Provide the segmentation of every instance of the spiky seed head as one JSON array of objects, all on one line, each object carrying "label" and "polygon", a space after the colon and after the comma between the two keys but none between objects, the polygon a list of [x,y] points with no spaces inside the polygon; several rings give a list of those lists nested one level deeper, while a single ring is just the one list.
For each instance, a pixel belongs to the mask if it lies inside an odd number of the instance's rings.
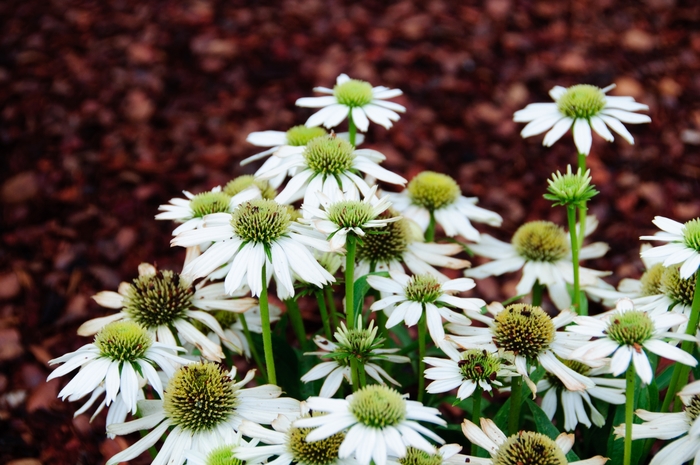
[{"label": "spiky seed head", "polygon": [[260,190],[262,199],[274,199],[277,194],[276,190],[271,186],[267,180],[257,178],[253,175],[243,175],[235,178],[228,182],[222,191],[231,197],[232,197],[253,185],[254,185]]},{"label": "spiky seed head", "polygon": [[522,431],[507,438],[505,442],[501,444],[493,459],[493,465],[567,465],[568,462],[564,453],[555,441],[544,435],[539,433],[527,431]]},{"label": "spiky seed head", "polygon": [[328,219],[341,228],[360,228],[368,222],[376,218],[372,205],[366,202],[354,200],[347,200],[333,203],[327,208]]},{"label": "spiky seed head", "polygon": [[663,294],[662,285],[662,278],[666,269],[661,263],[657,263],[643,273],[642,277],[640,278],[641,286],[641,292],[642,296],[649,296]]},{"label": "spiky seed head", "polygon": [[361,107],[371,103],[373,98],[372,87],[368,82],[360,80],[351,79],[339,85],[335,85],[333,91],[334,95],[340,104],[353,108],[354,107]]},{"label": "spiky seed head", "polygon": [[210,431],[227,420],[234,411],[237,404],[237,390],[228,372],[219,365],[212,362],[200,362],[184,366],[177,371],[170,380],[165,390],[163,402],[163,408],[167,417],[171,420],[173,424],[193,433],[204,431]]},{"label": "spiky seed head", "polygon": [[470,380],[475,382],[482,381],[493,381],[501,367],[501,359],[498,355],[490,353],[482,349],[469,349],[461,354],[461,360],[458,361],[458,366],[462,375],[465,380]]},{"label": "spiky seed head", "polygon": [[429,274],[411,276],[405,288],[406,297],[411,301],[423,303],[434,303],[443,293],[441,285],[435,277]]},{"label": "spiky seed head", "polygon": [[411,180],[407,186],[407,190],[413,204],[418,205],[432,211],[434,211],[454,203],[460,197],[461,193],[460,187],[453,178],[445,174],[429,171],[425,171],[420,173]]},{"label": "spiky seed head", "polygon": [[[411,229],[407,219],[403,219],[389,223],[385,227],[379,228],[374,228],[377,233],[365,235],[362,239],[362,243],[357,246],[357,256],[358,260],[365,260],[371,263],[385,263],[393,261],[401,261],[403,256],[407,249],[411,235]],[[396,217],[400,214],[391,208],[379,214],[377,218],[384,219]]]},{"label": "spiky seed head", "polygon": [[193,213],[193,217],[201,218],[202,217],[214,213],[221,213],[228,212],[231,197],[226,192],[205,192],[197,195],[190,200],[190,208]]},{"label": "spiky seed head", "polygon": [[560,226],[548,221],[532,221],[524,224],[517,230],[512,239],[512,243],[517,253],[529,261],[548,262],[553,263],[565,258],[571,249],[567,240],[566,234]]},{"label": "spiky seed head", "polygon": [[286,205],[281,205],[273,200],[263,199],[255,199],[251,201],[241,204],[232,214],[231,224],[237,236],[241,238],[244,242],[250,242],[259,243],[267,245],[286,234],[292,218]]},{"label": "spiky seed head", "polygon": [[291,146],[303,146],[307,145],[309,141],[318,137],[325,136],[329,133],[324,128],[320,127],[308,127],[304,125],[298,125],[291,128],[286,132],[287,144]]},{"label": "spiky seed head", "polygon": [[649,317],[646,312],[635,310],[631,310],[623,312],[616,312],[609,318],[608,325],[605,331],[609,338],[621,345],[634,346],[637,350],[641,345],[652,337],[654,330],[654,326],[653,322]]},{"label": "spiky seed head", "polygon": [[134,362],[142,358],[147,350],[152,344],[153,340],[148,331],[135,322],[130,320],[111,322],[101,329],[95,337],[95,344],[100,351],[100,355],[109,359],[122,362]]},{"label": "spiky seed head", "polygon": [[367,427],[381,429],[388,426],[395,426],[402,422],[406,416],[406,402],[402,395],[394,389],[381,385],[369,385],[360,389],[353,394],[350,404],[350,411],[358,421]]},{"label": "spiky seed head", "polygon": [[560,112],[568,117],[575,119],[587,119],[598,114],[605,106],[606,102],[605,93],[599,88],[593,85],[579,84],[568,88],[556,103]]},{"label": "spiky seed head", "polygon": [[186,311],[190,309],[194,291],[190,281],[171,271],[166,270],[157,272],[151,275],[144,275],[135,279],[130,286],[124,299],[124,312],[134,321],[145,328],[152,330],[160,326],[172,325],[174,321],[184,317]]},{"label": "spiky seed head", "polygon": [[685,407],[685,412],[691,423],[700,416],[700,396],[694,395],[690,400],[690,402]]},{"label": "spiky seed head", "polygon": [[687,247],[699,252],[700,252],[700,218],[696,218],[685,223],[683,230],[683,239],[684,243]]},{"label": "spiky seed head", "polygon": [[681,279],[678,266],[671,266],[663,269],[661,277],[659,288],[661,292],[672,300],[676,304],[691,307],[695,291],[695,277],[693,276],[687,279]]},{"label": "spiky seed head", "polygon": [[351,170],[355,156],[353,146],[350,142],[332,135],[318,137],[309,141],[304,150],[303,156],[309,169],[318,175],[327,176],[334,176],[339,175]]},{"label": "spiky seed head", "polygon": [[406,455],[398,460],[401,465],[442,465],[443,461],[442,455],[436,451],[435,453],[428,453],[414,447],[406,447]]},{"label": "spiky seed head", "polygon": [[536,359],[538,355],[548,348],[555,338],[555,328],[551,318],[541,307],[527,304],[513,304],[508,306],[493,319],[495,323],[493,341],[497,347],[525,357],[530,360]]},{"label": "spiky seed head", "polygon": [[314,428],[306,428],[292,427],[288,433],[288,446],[294,462],[301,465],[330,465],[334,463],[338,460],[338,454],[340,446],[345,438],[345,434],[340,432],[321,440],[310,442],[306,442],[306,437]]}]

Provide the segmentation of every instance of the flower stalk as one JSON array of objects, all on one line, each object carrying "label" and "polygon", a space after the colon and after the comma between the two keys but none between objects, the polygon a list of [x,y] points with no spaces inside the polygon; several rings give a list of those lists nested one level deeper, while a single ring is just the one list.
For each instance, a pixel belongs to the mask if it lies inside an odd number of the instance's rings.
[{"label": "flower stalk", "polygon": [[508,435],[510,436],[517,433],[519,429],[519,423],[521,406],[522,380],[522,376],[516,376],[512,378],[511,391],[511,395],[510,399],[511,403],[510,407],[508,423]]},{"label": "flower stalk", "polygon": [[[480,413],[481,407],[482,389],[478,384],[475,390],[471,397],[472,401],[472,423],[476,424],[476,425],[480,424],[480,420],[481,416]],[[479,448],[477,444],[472,443],[471,448],[471,455],[476,456]]]},{"label": "flower stalk", "polygon": [[632,429],[634,410],[634,403],[636,378],[635,371],[631,364],[628,368],[626,375],[626,393],[625,418],[624,456],[623,465],[631,465],[632,445]]},{"label": "flower stalk", "polygon": [[346,244],[346,255],[345,278],[345,309],[348,329],[354,329],[356,325],[354,311],[354,272],[356,248],[356,237],[352,234],[348,234]]},{"label": "flower stalk", "polygon": [[270,384],[277,384],[273,350],[272,345],[272,339],[270,322],[268,296],[267,282],[266,261],[264,261],[262,269],[262,290],[259,297],[259,302],[261,318],[263,342],[265,359],[265,364],[267,371],[267,377]]},{"label": "flower stalk", "polygon": [[419,350],[418,359],[418,389],[417,400],[422,403],[425,390],[425,378],[424,374],[425,368],[425,363],[424,359],[426,352],[426,342],[427,330],[426,311],[425,304],[422,304],[423,311],[418,324],[418,346]]},{"label": "flower stalk", "polygon": [[330,318],[326,304],[325,298],[321,290],[319,290],[313,293],[316,299],[321,316],[325,336],[329,341],[332,337]]},{"label": "flower stalk", "polygon": [[260,369],[261,373],[265,379],[267,375],[264,369],[264,365],[256,348],[253,342],[251,333],[248,327],[246,319],[244,313],[238,314],[238,316],[242,326],[244,334],[248,343],[252,357],[255,362],[256,366]]},{"label": "flower stalk", "polygon": [[[571,248],[573,268],[573,285],[572,308],[579,314],[581,314],[580,297],[579,266],[579,253],[580,245],[576,230],[576,209],[572,204],[567,207],[567,217],[571,242]],[[581,222],[581,223],[585,223],[585,216]]]}]

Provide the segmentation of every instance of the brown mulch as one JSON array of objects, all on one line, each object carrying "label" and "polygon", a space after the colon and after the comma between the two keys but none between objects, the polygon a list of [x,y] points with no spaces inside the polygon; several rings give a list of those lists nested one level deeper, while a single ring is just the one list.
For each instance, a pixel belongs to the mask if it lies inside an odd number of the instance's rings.
[{"label": "brown mulch", "polygon": [[[596,137],[588,164],[601,194],[591,204],[602,225],[593,237],[611,244],[609,256],[590,265],[615,272],[612,282],[640,275],[638,235],[653,233],[652,217],[662,215],[683,221],[700,215],[700,4],[692,0],[558,1],[517,0],[364,2],[307,0],[263,1],[5,0],[0,3],[0,188],[0,462],[15,465],[101,463],[127,443],[105,439],[103,414],[90,424],[86,416],[72,417],[77,405],[55,399],[65,379],[45,383],[49,360],[87,343],[74,333],[80,323],[103,312],[89,297],[133,277],[140,261],[156,262],[162,268],[180,269],[184,251],[169,248],[170,223],[153,221],[158,206],[185,189],[198,192],[227,182],[231,177],[254,170],[255,166],[238,167],[239,160],[256,152],[244,139],[251,130],[284,129],[304,122],[312,110],[294,107],[296,98],[313,95],[314,85],[331,86],[339,73],[402,90],[408,111],[390,132],[373,125],[366,144],[387,155],[387,167],[409,178],[425,168],[448,173],[457,179],[466,195],[480,197],[480,205],[500,213],[505,219],[502,230],[490,232],[506,240],[523,221],[545,218],[564,224],[564,212],[542,199],[550,172],[576,163],[570,134],[551,148],[541,147],[541,136],[523,140],[511,114],[528,103],[549,100],[547,92],[553,85],[618,83],[614,95],[630,95],[650,106],[651,124],[629,127],[637,142],[633,147],[622,140],[609,144]],[[500,299],[514,288],[513,276],[500,280],[486,280],[476,287],[485,299]]]}]

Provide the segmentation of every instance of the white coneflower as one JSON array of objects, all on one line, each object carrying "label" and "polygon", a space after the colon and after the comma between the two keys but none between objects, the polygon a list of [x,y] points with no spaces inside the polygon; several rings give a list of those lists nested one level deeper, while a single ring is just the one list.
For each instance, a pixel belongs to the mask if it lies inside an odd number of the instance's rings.
[{"label": "white coneflower", "polygon": [[263,287],[262,269],[265,265],[267,282],[273,274],[277,283],[277,294],[282,298],[288,298],[295,294],[292,278],[294,274],[302,280],[320,287],[334,281],[334,277],[318,263],[307,246],[323,251],[331,251],[328,242],[319,237],[314,237],[314,232],[307,227],[293,221],[287,206],[268,199],[257,199],[240,205],[232,214],[220,213],[207,216],[206,228],[186,232],[173,239],[172,244],[187,247],[208,241],[214,242],[204,253],[186,265],[182,273],[197,278],[206,276],[223,266],[230,264],[224,283],[226,292],[233,293],[246,283],[254,296],[259,296]]},{"label": "white coneflower", "polygon": [[652,121],[648,116],[635,113],[635,111],[648,110],[648,106],[637,102],[631,97],[607,96],[607,92],[615,87],[615,84],[602,89],[584,83],[567,88],[556,86],[548,92],[556,103],[533,103],[514,113],[514,122],[528,122],[520,134],[524,138],[536,135],[549,130],[543,141],[543,145],[550,146],[559,139],[573,126],[573,136],[578,153],[588,155],[592,144],[591,128],[607,141],[612,142],[614,138],[608,126],[631,144],[635,141],[622,123],[638,124]]},{"label": "white coneflower", "polygon": [[345,247],[347,234],[354,234],[359,237],[363,237],[367,234],[375,233],[377,228],[385,227],[390,222],[398,221],[401,217],[380,217],[381,213],[385,212],[391,204],[387,195],[380,199],[376,197],[377,186],[373,186],[370,191],[361,202],[352,190],[346,194],[338,190],[331,193],[331,198],[321,192],[317,193],[321,203],[320,208],[305,205],[301,205],[305,217],[299,221],[308,224],[328,237],[332,251],[341,251]]},{"label": "white coneflower", "polygon": [[133,321],[117,321],[109,324],[100,330],[93,343],[85,345],[78,350],[49,361],[49,365],[65,363],[50,374],[47,381],[64,375],[80,367],[79,373],[57,394],[64,400],[68,397],[72,400],[80,399],[92,393],[103,384],[105,394],[104,405],[108,406],[120,395],[127,409],[134,415],[137,410],[137,400],[142,387],[140,378],[145,379],[161,397],[164,393],[161,382],[153,363],[171,377],[175,370],[173,366],[186,365],[191,361],[178,356],[176,352],[185,350],[177,346],[154,342],[148,331]]},{"label": "white coneflower", "polygon": [[683,279],[687,279],[694,275],[700,265],[700,218],[691,220],[683,224],[658,215],[652,222],[663,231],[651,236],[641,236],[640,239],[668,242],[668,244],[644,251],[641,256],[663,259],[663,265],[668,266],[678,264],[682,264],[680,268],[680,274]]},{"label": "white coneflower", "polygon": [[[357,248],[355,275],[356,279],[367,274],[371,271],[395,271],[404,272],[404,265],[414,274],[429,274],[436,277],[440,283],[448,281],[448,277],[434,267],[444,267],[454,269],[462,269],[468,267],[471,262],[451,256],[463,252],[462,245],[454,243],[425,243],[421,229],[416,223],[404,217],[398,221],[390,223],[383,228],[378,228],[379,234],[366,235]],[[399,214],[390,209],[379,216],[393,217]]]},{"label": "white coneflower", "polygon": [[369,465],[371,460],[377,465],[386,465],[388,454],[400,458],[407,456],[407,447],[413,447],[432,454],[435,448],[423,435],[441,444],[445,443],[441,438],[417,422],[422,421],[443,425],[447,423],[439,417],[438,409],[423,406],[420,402],[406,400],[405,396],[390,388],[379,385],[371,385],[363,388],[344,399],[332,399],[317,397],[312,397],[307,400],[307,405],[312,411],[327,412],[326,414],[298,420],[293,425],[302,428],[316,428],[305,437],[308,443],[328,438],[339,432],[346,432],[339,449],[339,458],[348,458],[354,456],[361,465]]},{"label": "white coneflower", "polygon": [[316,355],[324,359],[331,359],[316,365],[300,379],[306,383],[326,377],[319,394],[320,397],[332,397],[337,391],[344,379],[352,385],[350,359],[356,359],[362,366],[366,373],[380,384],[384,384],[385,380],[397,386],[401,385],[387,373],[377,362],[385,361],[393,363],[407,363],[411,361],[408,357],[394,354],[400,349],[383,349],[384,339],[376,337],[378,328],[374,326],[374,321],[370,321],[368,328],[360,327],[348,330],[343,322],[335,334],[336,342],[332,342],[321,336],[315,336],[314,341],[321,351],[304,353],[307,355]]},{"label": "white coneflower", "polygon": [[498,227],[502,222],[502,217],[496,213],[477,206],[478,198],[462,196],[459,186],[449,175],[428,171],[423,171],[409,182],[406,190],[401,193],[389,195],[395,209],[407,217],[419,224],[424,232],[430,224],[431,211],[437,223],[441,225],[446,235],[451,237],[459,235],[474,242],[480,242],[480,233],[472,226],[471,221],[479,222]]},{"label": "white coneflower", "polygon": [[[698,455],[700,451],[700,422],[698,418],[700,414],[700,381],[696,381],[687,385],[678,393],[685,407],[683,412],[668,413],[664,412],[652,412],[640,409],[635,412],[638,417],[642,419],[645,423],[632,425],[632,440],[652,438],[667,440],[682,436],[678,439],[667,444],[655,454],[649,465],[681,465],[693,459],[693,464],[699,464]],[[625,437],[625,424],[614,427],[616,438]]]},{"label": "white coneflower", "polygon": [[215,319],[207,310],[218,309],[242,313],[257,303],[253,298],[241,298],[235,299],[225,294],[222,284],[211,284],[193,288],[189,279],[171,271],[158,271],[152,265],[143,263],[139,267],[139,276],[131,284],[123,283],[119,286],[119,292],[103,291],[92,297],[97,303],[105,307],[122,310],[119,313],[87,321],[77,329],[80,336],[91,336],[108,323],[124,319],[134,321],[144,327],[160,342],[174,346],[177,344],[173,331],[180,335],[184,340],[196,346],[206,358],[217,361],[224,357],[220,346],[214,343],[191,324],[190,320],[196,320],[225,339],[222,329]]},{"label": "white coneflower", "polygon": [[219,445],[219,440],[231,431],[238,431],[243,419],[263,424],[270,424],[280,413],[293,418],[299,415],[299,401],[289,398],[279,398],[282,392],[278,386],[264,385],[252,388],[241,388],[254,378],[254,370],[249,372],[243,380],[235,382],[235,369],[230,373],[214,362],[205,362],[189,365],[178,370],[169,381],[162,399],[138,402],[143,417],[130,422],[109,426],[108,431],[122,436],[139,430],[153,429],[133,445],[109,459],[106,465],[112,465],[135,458],[152,446],[172,427],[154,462],[181,465],[186,461],[185,451],[206,453]]},{"label": "white coneflower", "polygon": [[[517,230],[510,243],[503,242],[483,233],[480,243],[470,245],[470,249],[477,255],[492,258],[491,262],[464,271],[465,276],[480,279],[490,276],[497,276],[522,269],[522,277],[515,289],[518,294],[523,295],[530,293],[535,283],[546,286],[551,299],[559,310],[571,307],[571,297],[567,289],[567,284],[573,284],[573,268],[570,241],[570,235],[559,226],[547,221],[535,221],[526,223]],[[584,291],[587,286],[596,286],[601,282],[600,278],[610,273],[581,267],[580,272],[580,284]],[[600,241],[581,248],[579,255],[580,260],[598,258],[604,255],[609,247]],[[595,230],[598,222],[590,215],[587,219],[586,236]]]},{"label": "white coneflower", "polygon": [[240,192],[233,196],[223,191],[219,185],[210,191],[194,195],[187,191],[182,191],[187,199],[177,198],[171,199],[169,204],[159,206],[158,210],[163,211],[154,217],[158,220],[172,220],[181,224],[171,233],[175,236],[182,232],[203,227],[205,216],[214,213],[231,212],[241,203],[260,197],[261,190],[253,186]]},{"label": "white coneflower", "polygon": [[427,274],[415,275],[410,277],[402,272],[390,271],[390,278],[378,276],[367,276],[367,284],[383,293],[385,297],[373,303],[369,309],[374,310],[385,310],[389,316],[385,327],[390,328],[403,321],[410,327],[418,323],[421,317],[425,313],[428,330],[435,344],[439,344],[444,338],[443,318],[450,322],[463,325],[469,325],[470,321],[464,314],[455,312],[448,307],[452,307],[479,312],[486,302],[477,298],[464,298],[451,295],[458,292],[464,292],[475,287],[474,280],[467,278],[461,278],[447,281],[440,283],[434,275]]},{"label": "white coneflower", "polygon": [[[318,441],[310,442],[305,439],[312,429],[293,426],[290,418],[281,415],[271,424],[273,430],[267,429],[255,423],[244,420],[241,426],[241,432],[247,436],[254,438],[267,445],[254,447],[244,447],[236,449],[236,457],[250,465],[265,463],[276,465],[289,465],[293,463],[301,465],[357,465],[357,461],[351,457],[343,459],[339,458],[340,445],[346,436],[342,431]],[[277,457],[273,460],[268,460],[273,456]],[[303,412],[307,417],[309,412]]]},{"label": "white coneflower", "polygon": [[488,459],[467,456],[467,462],[482,465],[513,465],[517,464],[532,465],[602,465],[609,459],[600,456],[596,456],[589,459],[571,462],[566,459],[566,455],[574,445],[574,434],[562,433],[554,440],[543,434],[529,431],[521,431],[507,438],[491,419],[481,418],[481,428],[465,419],[462,425],[462,431],[469,441],[486,450],[492,458]]},{"label": "white coneflower", "polygon": [[294,174],[276,198],[276,202],[288,204],[300,199],[308,207],[317,207],[320,203],[316,192],[322,192],[329,197],[333,197],[333,192],[338,190],[350,193],[357,199],[361,195],[367,196],[371,190],[369,184],[361,177],[361,173],[391,184],[405,185],[406,179],[378,165],[386,157],[376,150],[366,149],[357,149],[346,140],[331,135],[318,137],[308,142],[303,151],[278,153],[277,157],[282,160],[276,167],[257,174],[260,179],[270,179],[291,170]]},{"label": "white coneflower", "polygon": [[581,316],[574,319],[576,324],[565,328],[571,332],[597,338],[595,341],[587,343],[572,352],[568,358],[585,362],[594,362],[613,354],[610,363],[612,374],[617,376],[627,371],[631,360],[634,364],[635,370],[644,384],[651,383],[653,376],[651,365],[644,349],[665,358],[692,366],[697,366],[697,360],[685,351],[663,341],[664,338],[696,340],[693,336],[668,332],[668,329],[687,321],[687,316],[672,312],[660,314],[649,314],[635,309],[631,299],[623,299],[618,302],[615,312],[609,313],[600,318]]},{"label": "white coneflower", "polygon": [[519,376],[516,372],[511,360],[506,360],[504,351],[490,352],[485,349],[471,349],[459,352],[449,343],[445,341],[439,347],[449,356],[449,360],[435,357],[425,357],[424,361],[433,367],[425,370],[425,378],[433,381],[426,387],[426,392],[433,394],[445,392],[458,388],[456,395],[460,400],[468,399],[478,388],[490,393],[494,387],[498,388],[502,386],[500,379],[508,379],[514,376]]},{"label": "white coneflower", "polygon": [[301,98],[296,101],[297,106],[322,109],[310,117],[305,124],[310,127],[322,125],[328,128],[335,127],[350,115],[357,128],[361,131],[367,131],[370,120],[389,129],[392,125],[392,121],[398,121],[399,117],[398,112],[405,113],[405,107],[385,100],[402,95],[402,91],[398,89],[391,89],[381,86],[373,87],[365,81],[351,79],[345,74],[340,74],[336,80],[336,84],[333,89],[322,87],[315,87],[314,91],[331,95],[323,97],[311,97]]},{"label": "white coneflower", "polygon": [[446,335],[447,339],[466,349],[481,348],[494,352],[498,349],[513,353],[515,357],[514,364],[517,371],[529,385],[532,391],[537,392],[529,378],[528,364],[539,365],[557,377],[569,390],[578,391],[594,387],[594,382],[566,366],[556,355],[567,359],[571,351],[588,339],[583,337],[575,338],[570,334],[556,331],[572,322],[576,314],[569,310],[565,310],[552,319],[541,307],[524,304],[513,304],[504,308],[501,304],[491,304],[486,309],[495,316],[491,318],[476,312],[468,311],[467,316],[485,323],[487,327],[464,326],[451,324],[447,329],[454,334]]},{"label": "white coneflower", "polygon": [[[544,393],[541,406],[543,411],[547,414],[548,418],[552,421],[557,410],[560,398],[565,420],[564,427],[565,431],[573,431],[580,422],[590,428],[592,423],[601,428],[605,423],[605,418],[595,407],[592,402],[591,397],[599,398],[609,404],[616,405],[624,404],[626,399],[625,394],[625,379],[612,379],[596,375],[603,374],[608,371],[608,367],[594,368],[574,360],[561,360],[565,365],[577,372],[587,377],[595,383],[594,387],[579,391],[572,391],[568,389],[555,377],[548,373],[536,384],[538,393]],[[584,404],[590,409],[590,420]]]}]

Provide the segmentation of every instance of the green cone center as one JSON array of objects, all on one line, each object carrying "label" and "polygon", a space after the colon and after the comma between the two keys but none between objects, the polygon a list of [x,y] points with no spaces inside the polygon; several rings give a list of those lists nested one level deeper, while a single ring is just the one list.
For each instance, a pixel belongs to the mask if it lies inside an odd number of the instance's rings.
[{"label": "green cone center", "polygon": [[195,197],[190,200],[190,208],[193,213],[193,217],[202,217],[214,213],[219,213],[228,212],[231,197],[227,194],[223,192],[205,192],[195,196]]},{"label": "green cone center", "polygon": [[700,219],[694,219],[689,221],[684,224],[683,235],[683,240],[685,245],[690,248],[696,251],[700,252]]},{"label": "green cone center", "polygon": [[153,341],[148,331],[133,321],[128,320],[110,323],[99,331],[95,338],[95,344],[100,351],[101,356],[117,361],[128,362],[133,362],[143,358],[147,349],[151,346]]},{"label": "green cone center", "polygon": [[427,274],[423,275],[415,275],[410,278],[406,287],[405,292],[408,299],[415,302],[426,303],[434,303],[439,297],[443,295],[441,285],[434,276]]},{"label": "green cone center", "polygon": [[586,119],[598,114],[605,106],[606,102],[605,95],[601,89],[592,85],[581,84],[569,87],[556,103],[560,112],[570,118],[577,119],[579,118]]},{"label": "green cone center", "polygon": [[354,159],[354,147],[346,140],[331,135],[316,138],[310,141],[306,146],[303,153],[304,158],[309,169],[315,173],[325,176],[336,176],[351,170]]},{"label": "green cone center", "polygon": [[319,441],[307,442],[306,437],[314,428],[304,428],[292,427],[288,433],[289,437],[288,443],[290,452],[295,463],[305,465],[329,465],[335,463],[338,459],[338,452],[341,444],[345,438],[345,434],[340,432]]},{"label": "green cone center", "polygon": [[287,144],[291,146],[303,146],[307,145],[309,141],[318,137],[325,136],[328,134],[326,130],[321,127],[308,127],[304,125],[299,125],[291,128],[286,132]]},{"label": "green cone center", "polygon": [[235,233],[239,237],[245,242],[261,243],[267,245],[286,234],[291,221],[291,216],[286,205],[281,205],[272,200],[264,199],[256,199],[240,205],[233,213],[231,223]]},{"label": "green cone center", "polygon": [[555,441],[544,435],[539,433],[527,431],[522,431],[507,438],[505,442],[500,446],[496,454],[493,458],[493,465],[567,465],[568,463],[564,454]]},{"label": "green cone center", "polygon": [[253,185],[255,185],[260,190],[262,199],[274,199],[277,194],[275,189],[271,186],[267,180],[257,179],[252,175],[242,175],[233,179],[227,183],[223,190],[226,194],[232,197]]},{"label": "green cone center", "polygon": [[533,221],[523,225],[517,230],[512,239],[512,243],[517,253],[528,261],[547,262],[554,263],[566,257],[570,250],[566,234],[562,228],[555,224],[547,221]]},{"label": "green cone center", "polygon": [[427,209],[433,211],[452,204],[460,197],[461,191],[458,185],[454,179],[447,175],[430,171],[424,171],[419,174],[410,181],[407,187],[407,190],[413,204],[418,205]]},{"label": "green cone center", "polygon": [[[358,244],[357,253],[358,260],[363,260],[373,264],[382,263],[388,263],[392,261],[401,261],[408,247],[410,235],[410,226],[405,218],[397,221],[389,223],[384,227],[380,228],[374,228],[377,234],[367,234],[362,238],[362,242]],[[400,215],[396,211],[390,209],[378,215],[378,218],[385,219],[396,217]]]},{"label": "green cone center", "polygon": [[351,79],[339,85],[335,85],[333,91],[338,103],[350,107],[361,107],[370,103],[373,98],[372,87],[369,83],[364,81]]},{"label": "green cone center", "polygon": [[641,350],[641,345],[652,337],[654,329],[653,322],[645,312],[634,310],[622,312],[611,315],[606,332],[609,338],[622,345],[634,346],[636,349]]},{"label": "green cone center", "polygon": [[539,307],[526,304],[514,304],[508,306],[496,316],[494,320],[495,324],[493,340],[497,347],[532,360],[536,359],[539,354],[548,348],[554,339],[555,327],[550,317]]},{"label": "green cone center", "polygon": [[396,426],[404,420],[406,415],[406,403],[402,396],[396,390],[380,385],[369,385],[355,392],[350,403],[350,411],[358,421],[368,427],[380,429],[389,426]]},{"label": "green cone center", "polygon": [[140,276],[133,281],[124,299],[124,312],[133,320],[145,328],[153,330],[159,326],[170,325],[175,321],[183,317],[186,311],[191,308],[191,303],[194,292],[190,282],[176,273],[167,271],[160,271],[153,275]]}]

